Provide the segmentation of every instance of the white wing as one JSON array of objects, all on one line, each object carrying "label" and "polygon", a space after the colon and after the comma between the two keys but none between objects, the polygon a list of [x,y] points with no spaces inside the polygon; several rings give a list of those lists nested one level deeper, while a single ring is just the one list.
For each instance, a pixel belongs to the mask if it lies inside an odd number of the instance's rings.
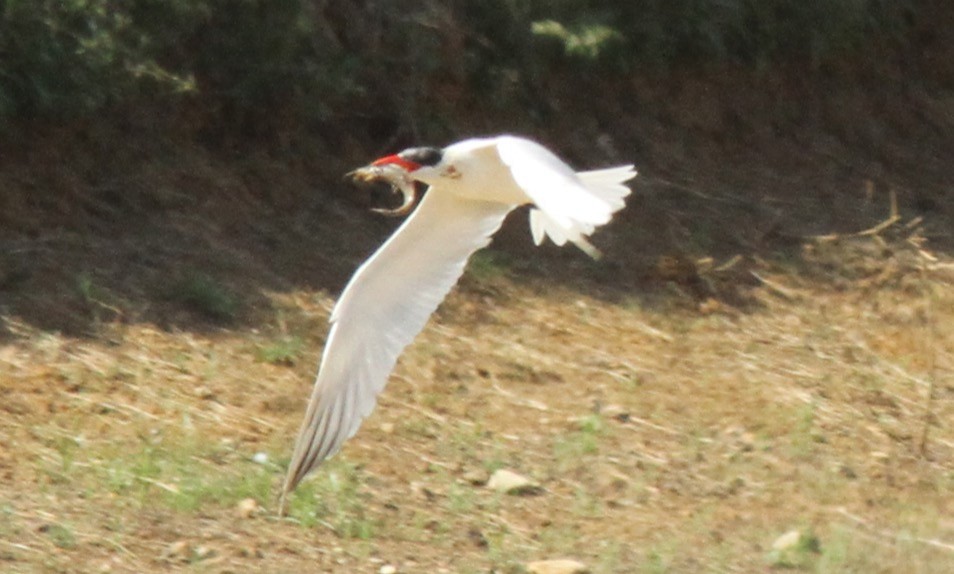
[{"label": "white wing", "polygon": [[355,433],[363,420],[372,410],[400,353],[415,337],[461,275],[470,255],[487,244],[513,206],[499,203],[463,199],[431,188],[416,210],[376,253],[359,268],[342,293],[331,315],[332,323],[315,386],[297,440],[285,483],[283,495],[291,491],[308,472],[339,450],[343,443]]},{"label": "white wing", "polygon": [[497,150],[502,161],[509,167],[515,182],[522,188],[536,208],[530,211],[530,224],[534,240],[538,245],[547,235],[559,246],[570,240],[590,255],[597,256],[599,252],[584,239],[598,226],[607,223],[615,212],[624,206],[623,200],[631,191],[624,183],[637,174],[631,165],[577,173],[569,166],[546,148],[532,141],[511,136],[503,136],[497,139]]}]

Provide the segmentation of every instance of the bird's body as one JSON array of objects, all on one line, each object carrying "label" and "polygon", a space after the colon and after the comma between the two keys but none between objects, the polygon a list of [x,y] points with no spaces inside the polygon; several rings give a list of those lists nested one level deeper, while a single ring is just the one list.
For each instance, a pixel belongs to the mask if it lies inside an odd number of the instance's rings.
[{"label": "bird's body", "polygon": [[423,328],[427,320],[460,277],[471,254],[488,244],[508,213],[519,205],[532,204],[530,219],[534,240],[538,245],[546,235],[560,246],[569,240],[594,257],[599,254],[585,238],[598,226],[607,223],[631,190],[622,183],[636,176],[632,166],[577,173],[544,147],[514,135],[467,140],[444,148],[416,148],[378,160],[371,165],[399,170],[399,174],[430,185],[420,205],[371,258],[361,265],[345,288],[332,313],[331,326],[314,389],[297,441],[282,494],[287,495],[309,471],[339,450],[373,408],[401,352]]},{"label": "bird's body", "polygon": [[530,200],[525,191],[516,184],[510,170],[499,158],[497,143],[501,138],[468,139],[443,149],[443,162],[449,167],[432,173],[418,174],[423,182],[438,188],[443,192],[452,194],[461,198],[494,202],[514,206],[526,203]]}]

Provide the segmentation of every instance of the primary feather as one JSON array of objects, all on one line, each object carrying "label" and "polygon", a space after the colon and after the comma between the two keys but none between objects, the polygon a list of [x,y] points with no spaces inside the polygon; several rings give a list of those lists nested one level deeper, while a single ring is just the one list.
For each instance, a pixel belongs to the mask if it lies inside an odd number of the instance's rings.
[{"label": "primary feather", "polygon": [[321,365],[290,465],[284,491],[290,492],[310,469],[339,450],[344,441],[354,435],[363,420],[372,410],[400,353],[413,339],[462,273],[469,256],[488,243],[492,234],[498,229],[511,206],[474,200],[465,200],[437,193],[428,193],[414,213],[376,253],[359,268],[346,287],[332,313],[332,325],[323,355]]}]

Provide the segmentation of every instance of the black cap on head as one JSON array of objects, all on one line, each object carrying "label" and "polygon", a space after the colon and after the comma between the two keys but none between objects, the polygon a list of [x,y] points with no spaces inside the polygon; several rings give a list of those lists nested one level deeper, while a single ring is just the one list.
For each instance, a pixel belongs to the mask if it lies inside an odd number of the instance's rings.
[{"label": "black cap on head", "polygon": [[403,151],[397,155],[402,159],[423,166],[435,166],[442,160],[443,152],[441,149],[433,147],[419,147],[417,148],[410,148]]}]

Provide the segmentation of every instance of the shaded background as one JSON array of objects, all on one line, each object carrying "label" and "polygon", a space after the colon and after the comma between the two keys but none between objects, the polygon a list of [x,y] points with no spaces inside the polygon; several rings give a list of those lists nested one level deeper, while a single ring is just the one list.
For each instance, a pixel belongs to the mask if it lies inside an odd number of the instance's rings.
[{"label": "shaded background", "polygon": [[[570,280],[609,283],[614,290],[642,290],[663,256],[673,260],[791,252],[803,235],[858,230],[886,217],[891,192],[907,215],[925,215],[934,248],[950,246],[951,203],[950,156],[954,134],[954,9],[943,1],[857,1],[804,3],[781,0],[589,2],[362,2],[291,0],[111,1],[7,1],[0,8],[0,291],[4,309],[46,328],[82,333],[91,318],[83,281],[108,287],[122,313],[168,325],[195,319],[187,304],[189,285],[214,275],[252,309],[260,288],[302,283],[338,289],[355,266],[396,224],[366,211],[388,197],[342,183],[341,174],[386,152],[417,144],[444,144],[473,135],[512,132],[534,136],[582,168],[633,161],[641,172],[629,209],[597,241],[609,254],[609,268],[582,267]],[[551,248],[532,255],[522,223],[508,225],[497,242],[530,273],[546,272],[547,260],[575,257]]]}]

